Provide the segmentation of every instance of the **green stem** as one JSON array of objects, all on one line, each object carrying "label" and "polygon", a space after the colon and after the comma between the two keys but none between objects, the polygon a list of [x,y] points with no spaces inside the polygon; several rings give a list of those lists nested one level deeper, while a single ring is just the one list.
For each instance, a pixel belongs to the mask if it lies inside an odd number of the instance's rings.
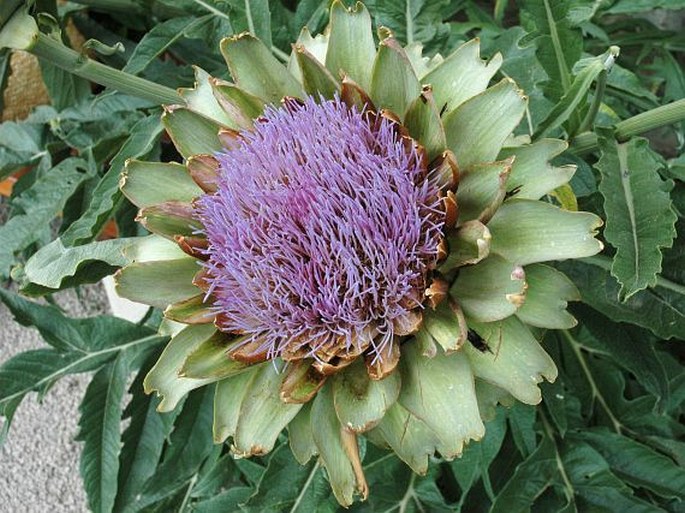
[{"label": "green stem", "polygon": [[173,89],[121,71],[93,60],[84,55],[69,48],[58,41],[42,33],[38,32],[35,37],[33,46],[27,49],[31,53],[71,73],[91,81],[127,94],[145,99],[161,104],[184,104],[185,100]]},{"label": "green stem", "polygon": [[685,119],[685,99],[681,99],[666,105],[661,106],[642,113],[621,122],[616,125],[616,137],[621,141],[626,141],[629,137],[663,126],[670,125]]},{"label": "green stem", "polygon": [[575,503],[575,490],[565,470],[565,468],[559,452],[552,427],[547,419],[543,409],[540,410],[541,415],[540,415],[546,434],[554,446],[556,465],[561,475],[564,486],[564,493],[569,503]]},{"label": "green stem", "polygon": [[602,102],[606,86],[607,76],[607,71],[603,70],[599,75],[592,104],[591,105],[589,110],[578,128],[578,132],[584,132],[591,129]]},{"label": "green stem", "polygon": [[[615,125],[615,130],[616,138],[620,141],[626,141],[631,137],[659,127],[673,124],[685,120],[685,99],[681,99],[665,105],[644,112],[620,122]],[[570,148],[573,153],[581,155],[594,151],[598,149],[598,136],[593,132],[584,132],[574,138]]]}]

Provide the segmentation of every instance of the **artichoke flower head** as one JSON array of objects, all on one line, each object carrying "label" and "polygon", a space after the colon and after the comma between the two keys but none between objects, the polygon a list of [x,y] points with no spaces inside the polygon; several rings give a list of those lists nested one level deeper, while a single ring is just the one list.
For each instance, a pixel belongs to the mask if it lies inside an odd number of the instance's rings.
[{"label": "artichoke flower head", "polygon": [[377,48],[368,11],[360,4],[348,11],[338,0],[332,4],[328,31],[314,38],[304,29],[286,67],[250,33],[225,39],[220,46],[234,82],[222,81],[196,68],[196,87],[182,92],[187,104],[164,107],[163,122],[185,164],[129,161],[121,181],[122,192],[141,209],[138,220],[153,234],[131,248],[131,263],[116,274],[119,295],[166,310],[164,328],[174,336],[145,380],[146,391],[161,395],[160,411],[171,411],[190,390],[209,385],[215,387],[214,437],[217,444],[229,440],[235,457],[268,454],[286,426],[293,455],[301,464],[318,455],[338,501],[345,506],[368,493],[358,448],[359,436],[392,450],[417,473],[426,473],[431,455],[456,458],[468,442],[480,440],[497,403],[540,403],[539,382],[555,379],[558,370],[529,328],[570,328],[576,322],[566,310],[567,301],[579,299],[575,287],[564,275],[541,262],[588,256],[602,250],[594,235],[602,221],[593,214],[564,210],[544,200],[550,192],[568,182],[575,168],[552,166],[549,161],[567,147],[563,141],[548,139],[520,145],[512,134],[525,113],[527,99],[509,78],[488,87],[503,60],[498,53],[488,63],[480,59],[478,40],[467,42],[446,58],[424,59],[416,45],[404,49],[388,31],[380,28]]}]

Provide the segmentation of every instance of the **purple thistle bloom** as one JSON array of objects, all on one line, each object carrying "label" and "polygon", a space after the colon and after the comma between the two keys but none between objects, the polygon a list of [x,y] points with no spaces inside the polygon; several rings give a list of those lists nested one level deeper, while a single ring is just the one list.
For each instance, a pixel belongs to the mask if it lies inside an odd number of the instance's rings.
[{"label": "purple thistle bloom", "polygon": [[271,358],[285,353],[326,360],[371,349],[378,357],[392,339],[397,325],[412,310],[421,306],[429,270],[435,266],[442,229],[442,214],[436,181],[428,177],[426,167],[415,148],[408,149],[394,122],[382,118],[370,124],[366,115],[336,99],[318,103],[310,97],[302,106],[291,102],[282,108],[269,107],[251,131],[242,132],[240,145],[216,155],[220,163],[217,193],[202,197],[196,206],[209,242],[207,271],[221,330],[248,335],[246,342],[258,342]]}]

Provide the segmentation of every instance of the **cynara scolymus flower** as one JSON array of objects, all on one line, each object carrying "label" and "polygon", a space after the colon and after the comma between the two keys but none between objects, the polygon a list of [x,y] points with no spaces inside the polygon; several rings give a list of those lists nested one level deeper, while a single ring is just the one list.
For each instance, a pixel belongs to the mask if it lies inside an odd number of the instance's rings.
[{"label": "cynara scolymus flower", "polygon": [[367,352],[369,365],[392,354],[395,337],[403,335],[419,320],[430,270],[436,266],[442,231],[442,212],[437,180],[428,178],[427,162],[416,146],[401,135],[397,122],[347,107],[339,98],[317,102],[310,98],[301,104],[291,100],[285,108],[269,107],[251,131],[244,132],[236,147],[217,155],[220,164],[216,192],[198,200],[198,215],[208,242],[208,293],[213,296],[219,330],[245,335],[231,355],[240,360],[257,361],[280,356],[286,361],[314,358],[316,367],[326,374],[353,361],[358,356]]},{"label": "cynara scolymus flower", "polygon": [[197,87],[181,92],[187,104],[166,107],[163,122],[185,163],[128,162],[121,190],[140,209],[139,220],[153,234],[131,248],[130,263],[116,277],[121,296],[165,309],[164,332],[174,336],[145,381],[146,390],[161,395],[160,411],[171,411],[190,390],[216,383],[213,436],[218,444],[228,440],[236,457],[268,453],[286,426],[294,455],[302,464],[318,454],[338,501],[345,505],[368,492],[357,447],[358,436],[391,449],[416,472],[425,474],[430,456],[457,457],[467,442],[481,439],[495,406],[516,399],[532,405],[541,401],[539,382],[556,379],[556,367],[529,328],[568,328],[576,322],[566,311],[566,301],[577,299],[577,291],[564,275],[541,262],[592,255],[602,248],[593,235],[602,222],[594,215],[562,209],[549,201],[550,194],[570,180],[574,167],[555,167],[549,162],[567,147],[563,141],[513,136],[526,109],[526,97],[509,78],[488,87],[502,60],[498,54],[488,62],[480,60],[478,40],[467,42],[446,58],[423,59],[418,46],[404,48],[383,28],[376,48],[368,12],[360,5],[349,11],[338,1],[332,4],[329,30],[314,39],[304,30],[286,67],[258,40],[246,33],[223,41],[221,47],[234,83],[216,79],[197,69]]}]

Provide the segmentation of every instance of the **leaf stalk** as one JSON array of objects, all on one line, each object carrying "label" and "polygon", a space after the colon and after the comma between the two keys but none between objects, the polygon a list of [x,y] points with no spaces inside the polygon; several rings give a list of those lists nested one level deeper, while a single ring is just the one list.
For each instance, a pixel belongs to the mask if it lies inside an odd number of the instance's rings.
[{"label": "leaf stalk", "polygon": [[[615,125],[615,134],[619,142],[624,142],[633,136],[638,135],[653,129],[673,124],[685,120],[685,99],[681,99],[668,104],[647,111],[622,121]],[[598,136],[593,132],[583,132],[573,139],[570,149],[574,154],[581,155],[589,153],[598,150]]]}]

